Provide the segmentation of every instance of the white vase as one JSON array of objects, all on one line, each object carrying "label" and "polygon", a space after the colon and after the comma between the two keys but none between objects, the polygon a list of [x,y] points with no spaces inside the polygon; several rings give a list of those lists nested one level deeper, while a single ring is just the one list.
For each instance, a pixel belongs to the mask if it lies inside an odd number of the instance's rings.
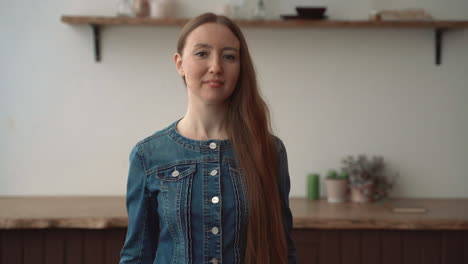
[{"label": "white vase", "polygon": [[327,179],[326,181],[327,197],[327,201],[331,203],[342,203],[347,201],[348,187],[348,181],[347,180],[339,179]]},{"label": "white vase", "polygon": [[151,17],[160,18],[171,18],[175,16],[175,2],[172,0],[155,0],[151,1]]}]

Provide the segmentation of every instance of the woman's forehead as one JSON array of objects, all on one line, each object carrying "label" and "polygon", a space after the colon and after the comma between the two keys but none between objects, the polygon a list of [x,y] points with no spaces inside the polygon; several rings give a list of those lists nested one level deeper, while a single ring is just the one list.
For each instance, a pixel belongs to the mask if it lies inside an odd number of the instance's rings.
[{"label": "woman's forehead", "polygon": [[221,24],[213,23],[207,23],[201,25],[196,28],[188,35],[187,40],[187,46],[191,48],[202,45],[219,46],[225,47],[226,46],[237,48],[240,46],[239,41],[232,31],[226,26]]}]

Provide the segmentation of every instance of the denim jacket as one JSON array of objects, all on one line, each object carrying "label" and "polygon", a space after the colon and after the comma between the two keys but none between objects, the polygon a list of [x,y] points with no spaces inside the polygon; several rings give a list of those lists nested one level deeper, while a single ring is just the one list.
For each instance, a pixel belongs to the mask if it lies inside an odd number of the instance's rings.
[{"label": "denim jacket", "polygon": [[[166,128],[139,142],[133,149],[130,155],[130,165],[127,186],[126,202],[128,217],[128,226],[125,242],[121,251],[120,264],[148,264],[152,263],[165,264],[217,263],[234,264],[242,263],[246,248],[246,225],[248,209],[246,188],[242,170],[238,166],[229,140],[192,140],[181,135],[176,129],[177,120]],[[278,146],[280,161],[278,174],[284,230],[287,239],[289,264],[296,263],[296,250],[292,235],[292,216],[289,206],[290,181],[285,147],[280,139],[275,137]]]}]

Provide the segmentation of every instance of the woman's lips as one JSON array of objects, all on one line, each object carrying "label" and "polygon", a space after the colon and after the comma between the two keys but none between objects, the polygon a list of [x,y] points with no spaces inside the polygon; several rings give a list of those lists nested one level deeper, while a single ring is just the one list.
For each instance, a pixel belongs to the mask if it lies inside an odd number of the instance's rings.
[{"label": "woman's lips", "polygon": [[219,87],[223,86],[224,82],[222,81],[212,80],[207,81],[203,82],[210,87],[216,88],[220,88]]}]

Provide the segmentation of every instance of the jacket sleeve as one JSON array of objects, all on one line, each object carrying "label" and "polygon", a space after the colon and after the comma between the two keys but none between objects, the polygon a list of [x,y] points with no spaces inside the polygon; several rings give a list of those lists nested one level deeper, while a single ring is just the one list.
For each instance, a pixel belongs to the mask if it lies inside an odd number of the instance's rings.
[{"label": "jacket sleeve", "polygon": [[282,141],[278,139],[279,143],[279,184],[281,199],[281,204],[283,220],[287,242],[288,250],[288,264],[296,264],[296,249],[295,242],[292,237],[293,221],[292,214],[289,205],[290,181],[288,166],[288,162],[286,149]]},{"label": "jacket sleeve", "polygon": [[151,196],[146,187],[147,176],[144,167],[143,159],[139,152],[138,145],[133,148],[130,157],[130,164],[127,183],[126,204],[128,219],[128,225],[125,242],[121,251],[119,264],[148,264],[153,263],[159,237],[159,219],[157,215],[157,202],[155,198]]}]

